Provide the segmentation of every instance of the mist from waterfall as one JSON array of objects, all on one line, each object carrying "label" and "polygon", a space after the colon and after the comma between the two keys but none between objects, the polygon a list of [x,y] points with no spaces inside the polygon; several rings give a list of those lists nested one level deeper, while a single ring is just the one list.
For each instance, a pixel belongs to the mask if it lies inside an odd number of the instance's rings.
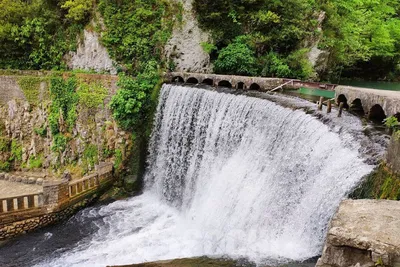
[{"label": "mist from waterfall", "polygon": [[349,134],[339,134],[313,116],[302,111],[282,107],[270,101],[175,85],[163,85],[149,149],[148,168],[145,178],[145,189],[143,195],[98,208],[89,209],[81,214],[82,220],[97,217],[94,226],[98,228],[97,232],[81,242],[73,249],[42,262],[39,266],[102,266],[206,255],[215,256],[245,257],[259,263],[283,262],[287,260],[303,260],[320,254],[329,221],[341,201],[373,167],[364,162],[357,149],[358,145]]}]

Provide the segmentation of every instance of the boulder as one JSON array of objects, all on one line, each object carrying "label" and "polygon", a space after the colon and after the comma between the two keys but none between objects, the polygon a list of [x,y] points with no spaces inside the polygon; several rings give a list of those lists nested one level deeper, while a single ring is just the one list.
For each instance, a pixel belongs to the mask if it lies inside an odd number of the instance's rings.
[{"label": "boulder", "polygon": [[391,266],[396,267],[400,266],[400,202],[396,201],[380,200],[345,200],[341,204],[336,215],[334,217],[331,222],[322,257],[318,260],[317,267],[344,267],[357,266],[362,267],[385,266]]}]

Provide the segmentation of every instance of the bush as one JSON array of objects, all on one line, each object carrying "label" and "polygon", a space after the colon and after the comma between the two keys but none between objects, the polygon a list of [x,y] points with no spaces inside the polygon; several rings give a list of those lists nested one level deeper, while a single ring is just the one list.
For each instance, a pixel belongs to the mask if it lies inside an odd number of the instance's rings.
[{"label": "bush", "polygon": [[221,74],[244,75],[250,75],[248,76],[256,75],[256,65],[255,52],[246,42],[248,38],[241,36],[235,39],[233,43],[230,44],[226,47],[221,50],[215,63],[215,72]]},{"label": "bush", "polygon": [[153,89],[157,84],[160,78],[157,68],[157,63],[154,61],[150,61],[143,72],[139,74],[136,78],[132,78],[124,74],[120,74],[119,82],[118,83],[119,89],[111,101],[110,106],[113,111],[113,115],[114,117],[124,129],[133,130],[137,125],[137,124],[142,122],[144,117],[146,116],[151,104],[151,94]]},{"label": "bush", "polygon": [[292,73],[291,74],[292,78],[303,79],[301,80],[306,80],[313,76],[314,72],[314,70],[309,60],[307,55],[309,51],[307,50],[309,49],[300,49],[290,54],[287,58],[287,63],[290,68]]},{"label": "bush", "polygon": [[69,12],[66,16],[66,17],[75,21],[83,21],[88,14],[89,14],[91,10],[93,5],[93,1],[91,0],[67,0],[61,7]]},{"label": "bush", "polygon": [[259,61],[261,61],[261,65],[264,66],[261,72],[261,75],[267,77],[290,77],[291,75],[291,71],[289,67],[286,63],[278,54],[274,52],[270,52],[264,57]]}]

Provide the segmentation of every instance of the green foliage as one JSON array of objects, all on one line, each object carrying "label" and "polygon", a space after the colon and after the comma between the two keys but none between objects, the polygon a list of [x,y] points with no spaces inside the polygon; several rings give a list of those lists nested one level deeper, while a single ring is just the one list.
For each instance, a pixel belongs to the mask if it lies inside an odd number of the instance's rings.
[{"label": "green foliage", "polygon": [[227,74],[248,75],[256,75],[256,64],[255,53],[250,46],[246,43],[247,39],[243,36],[235,38],[235,41],[224,48],[220,52],[218,58],[215,62],[215,73]]},{"label": "green foliage", "polygon": [[41,83],[47,81],[47,79],[42,77],[26,76],[18,78],[18,83],[21,88],[23,91],[26,98],[29,103],[33,105],[37,105],[39,103],[40,87]]},{"label": "green foliage", "polygon": [[94,168],[95,164],[98,164],[99,160],[98,154],[98,150],[96,146],[92,144],[90,144],[86,146],[82,156],[82,161],[84,165],[84,171],[86,174],[89,170]]},{"label": "green foliage", "polygon": [[6,152],[10,151],[10,140],[6,137],[0,137],[0,152]]},{"label": "green foliage", "polygon": [[45,126],[43,126],[39,128],[34,128],[34,132],[38,135],[42,137],[46,137],[47,135],[47,127]]},{"label": "green foliage", "polygon": [[269,52],[268,54],[260,59],[260,65],[264,67],[261,71],[261,75],[263,76],[270,77],[290,77],[292,72],[291,71],[285,60],[280,57],[277,53],[273,52]]},{"label": "green foliage", "polygon": [[69,19],[76,21],[83,21],[87,15],[91,12],[93,5],[93,1],[91,0],[67,0],[61,7],[69,12],[66,16]]},{"label": "green foliage", "polygon": [[83,24],[71,23],[65,19],[65,13],[57,1],[43,0],[32,0],[28,1],[20,0],[1,0],[0,5],[0,68],[29,69],[59,69],[65,68],[62,58],[67,51],[75,49],[76,45],[76,37],[83,28]]},{"label": "green foliage", "polygon": [[11,170],[11,163],[8,161],[0,161],[0,171],[5,171],[7,172]]},{"label": "green foliage", "polygon": [[386,118],[384,121],[385,126],[390,129],[397,129],[400,125],[400,124],[398,120],[395,116],[391,116],[391,117]]},{"label": "green foliage", "polygon": [[87,108],[92,109],[97,109],[97,108],[102,106],[106,97],[108,96],[108,91],[106,87],[100,82],[91,82],[93,83],[80,82],[77,90],[77,94],[79,99],[79,104]]},{"label": "green foliage", "polygon": [[107,29],[102,33],[102,41],[108,49],[109,53],[117,62],[122,63],[129,72],[135,73],[143,70],[148,61],[153,59],[160,61],[164,45],[170,38],[175,19],[182,11],[182,7],[172,1],[152,0],[122,0],[118,1],[110,0],[99,0],[99,9],[103,17]]},{"label": "green foliage", "polygon": [[36,156],[38,157],[30,157],[28,166],[29,166],[30,170],[31,169],[41,168],[43,165],[43,160],[41,155]]},{"label": "green foliage", "polygon": [[[282,62],[274,61],[264,68],[263,73],[271,73],[276,76],[284,76],[288,77],[286,65],[290,68],[290,78],[305,78],[312,77],[313,71],[310,64],[306,62],[305,51],[300,50],[304,47],[309,47],[320,38],[319,48],[329,51],[329,62],[327,70],[320,70],[324,78],[339,78],[342,74],[351,77],[355,75],[371,78],[368,74],[373,74],[375,78],[398,78],[400,74],[400,19],[398,15],[400,11],[399,1],[387,0],[372,1],[368,0],[337,0],[333,1],[293,0],[281,1],[259,0],[231,1],[225,0],[195,0],[193,5],[201,26],[207,30],[211,30],[215,41],[220,51],[231,43],[237,36],[244,35],[248,36],[256,52],[256,58],[269,58],[268,54],[273,51]],[[325,12],[325,18],[321,25],[319,20]],[[276,73],[285,73],[285,75],[280,75]],[[322,26],[323,31],[318,30]]]},{"label": "green foliage", "polygon": [[[72,76],[66,80],[61,77],[52,77],[51,82],[50,91],[52,102],[50,109],[49,120],[50,129],[52,134],[55,135],[60,132],[60,127],[66,127],[66,130],[70,131],[74,125],[77,117],[76,111],[76,107],[79,98],[74,89],[77,87],[77,82],[76,78]],[[61,115],[63,120],[65,125],[60,125]]]},{"label": "green foliage", "polygon": [[301,49],[295,51],[288,56],[286,60],[288,65],[291,70],[291,74],[290,77],[292,77],[300,79],[305,80],[309,78],[313,75],[314,71],[312,66],[308,59],[307,55],[309,51],[307,50],[309,49]]},{"label": "green foliage", "polygon": [[115,151],[115,155],[114,168],[117,170],[121,167],[123,159],[123,155],[121,150],[120,149],[116,149]]},{"label": "green foliage", "polygon": [[68,139],[67,141],[67,137],[62,134],[59,133],[53,136],[53,143],[51,149],[54,152],[61,153],[66,150]]},{"label": "green foliage", "polygon": [[201,46],[206,53],[209,54],[213,52],[215,50],[217,50],[217,48],[214,44],[206,42],[202,42],[201,45]]},{"label": "green foliage", "polygon": [[138,74],[137,78],[132,78],[124,74],[120,74],[119,82],[118,83],[119,89],[116,94],[112,99],[110,106],[113,111],[113,116],[124,129],[132,130],[148,116],[148,112],[151,105],[151,95],[152,91],[157,84],[160,78],[157,68],[157,63],[154,61],[149,61],[143,72]]},{"label": "green foliage", "polygon": [[13,139],[11,143],[11,158],[10,156],[9,161],[14,161],[21,162],[22,160],[22,145],[14,139]]},{"label": "green foliage", "polygon": [[385,164],[381,164],[377,169],[366,178],[362,185],[352,194],[352,197],[357,199],[361,198],[383,199],[396,200],[400,200],[400,176],[390,171]]}]

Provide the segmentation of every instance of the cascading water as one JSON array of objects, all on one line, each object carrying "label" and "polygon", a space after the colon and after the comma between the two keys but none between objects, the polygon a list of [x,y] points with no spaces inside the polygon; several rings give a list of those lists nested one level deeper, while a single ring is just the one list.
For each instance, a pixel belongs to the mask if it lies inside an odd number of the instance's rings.
[{"label": "cascading water", "polygon": [[359,155],[356,141],[348,140],[352,135],[336,133],[316,118],[301,111],[282,107],[270,101],[172,85],[164,85],[161,94],[150,148],[149,165],[145,180],[145,193],[138,197],[97,208],[88,209],[80,215],[79,219],[97,218],[94,222],[98,229],[96,233],[78,243],[75,248],[43,261],[39,266],[101,266],[206,255],[228,255],[232,257],[246,257],[258,263],[289,260],[301,260],[316,256],[321,252],[328,222],[341,200],[372,169]]}]

